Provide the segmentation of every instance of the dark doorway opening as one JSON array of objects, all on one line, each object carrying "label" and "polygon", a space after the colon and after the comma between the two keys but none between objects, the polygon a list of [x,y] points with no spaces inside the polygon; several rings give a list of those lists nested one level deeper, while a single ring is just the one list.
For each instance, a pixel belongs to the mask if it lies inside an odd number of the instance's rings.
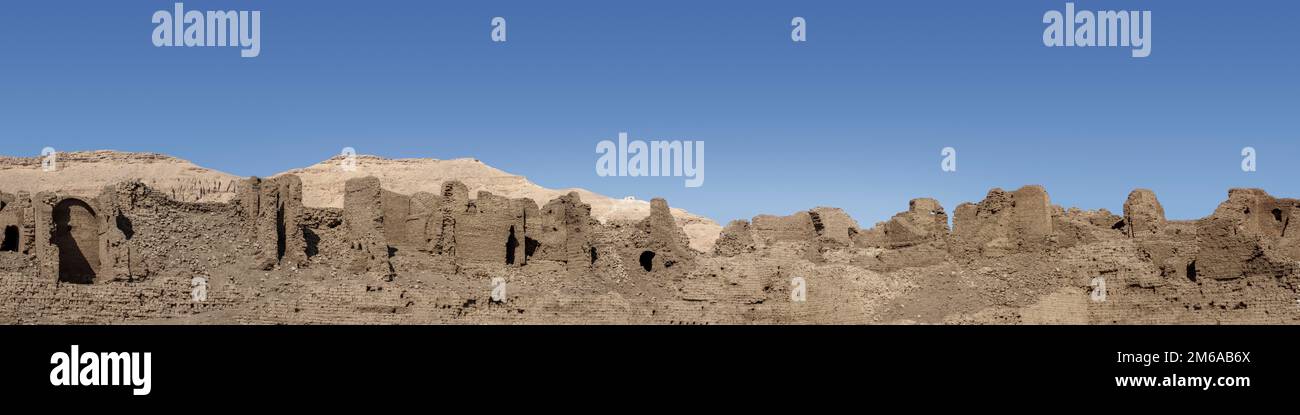
[{"label": "dark doorway opening", "polygon": [[656,254],[652,251],[644,251],[640,256],[639,261],[641,266],[648,272],[653,270],[653,260]]},{"label": "dark doorway opening", "polygon": [[18,226],[11,225],[4,228],[3,241],[0,245],[0,251],[11,251],[15,252],[18,251],[18,243],[19,235]]},{"label": "dark doorway opening", "polygon": [[306,254],[309,258],[317,256],[319,253],[319,245],[321,238],[313,229],[304,228],[303,231],[304,239],[306,243]]},{"label": "dark doorway opening", "polygon": [[86,202],[76,199],[67,199],[54,206],[53,213],[55,228],[53,239],[55,244],[59,249],[59,281],[66,282],[88,284],[93,282],[98,264],[98,228],[94,211]]}]

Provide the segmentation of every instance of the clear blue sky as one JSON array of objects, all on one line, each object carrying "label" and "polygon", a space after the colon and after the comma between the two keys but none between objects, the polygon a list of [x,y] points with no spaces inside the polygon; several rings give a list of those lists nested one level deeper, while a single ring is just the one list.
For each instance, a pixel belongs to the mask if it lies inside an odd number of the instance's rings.
[{"label": "clear blue sky", "polygon": [[[394,157],[475,158],[548,187],[582,187],[611,196],[666,197],[671,204],[724,221],[766,213],[784,214],[820,205],[844,207],[866,226],[904,209],[910,197],[936,197],[948,208],[982,198],[989,188],[1044,184],[1058,205],[1119,210],[1128,191],[1136,187],[1154,188],[1172,218],[1196,218],[1210,213],[1229,187],[1262,187],[1277,195],[1298,196],[1300,60],[1300,3],[1283,1],[1078,1],[1079,9],[1153,10],[1152,56],[1134,60],[1124,48],[1047,48],[1042,45],[1043,12],[1063,9],[1065,1],[667,1],[639,2],[530,0],[526,1],[185,1],[187,9],[263,10],[261,57],[243,60],[235,48],[154,48],[152,11],[172,8],[171,1],[8,1],[0,15],[0,154],[37,155],[43,147],[163,152],[239,175],[265,175],[318,162],[351,145],[362,153]],[[687,139],[707,142],[705,186],[687,189],[680,178],[605,178],[595,176],[595,144],[624,130],[635,139]],[[508,43],[492,44],[489,23],[493,15],[508,18]],[[957,147],[959,170],[951,175],[940,172],[940,148]],[[1240,170],[1240,149],[1257,147],[1260,171],[1248,175]],[[808,43],[790,42],[791,17],[807,18]]]}]

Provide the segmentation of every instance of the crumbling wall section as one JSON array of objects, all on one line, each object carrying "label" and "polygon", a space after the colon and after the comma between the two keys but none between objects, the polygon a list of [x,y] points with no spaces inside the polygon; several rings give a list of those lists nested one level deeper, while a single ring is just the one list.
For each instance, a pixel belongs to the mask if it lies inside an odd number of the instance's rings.
[{"label": "crumbling wall section", "polygon": [[411,208],[411,197],[391,191],[385,189],[381,191],[385,238],[389,246],[406,246],[409,240],[407,223],[413,212]]},{"label": "crumbling wall section", "polygon": [[855,239],[858,246],[883,248],[888,249],[900,249],[946,239],[949,232],[947,214],[937,200],[925,198],[911,200],[907,211],[899,213],[886,222],[879,223],[870,230],[860,233]]},{"label": "crumbling wall section", "polygon": [[756,242],[763,246],[768,246],[780,242],[804,242],[816,240],[817,236],[811,215],[806,211],[801,211],[788,216],[760,215],[753,218],[750,226]]},{"label": "crumbling wall section", "polygon": [[99,255],[101,259],[101,275],[109,280],[132,280],[136,274],[132,268],[132,257],[135,252],[135,265],[139,266],[138,249],[133,249],[131,240],[134,236],[134,225],[126,213],[134,208],[135,186],[144,186],[138,182],[129,182],[104,187],[98,198],[101,207],[99,219]]},{"label": "crumbling wall section", "polygon": [[715,243],[714,254],[718,256],[727,257],[733,257],[745,253],[754,251],[756,247],[749,221],[743,220],[733,220],[726,226],[722,230],[718,239]]},{"label": "crumbling wall section", "polygon": [[543,260],[564,262],[567,271],[574,274],[591,272],[600,256],[594,236],[598,224],[591,215],[591,206],[582,202],[579,195],[574,191],[546,203],[534,218],[529,218],[525,239],[525,255],[532,260]]},{"label": "crumbling wall section", "polygon": [[627,273],[631,275],[653,275],[669,279],[678,279],[686,274],[694,260],[694,252],[688,248],[687,239],[682,228],[678,226],[665,199],[656,198],[651,201],[651,210],[649,215],[635,225],[635,231],[628,242],[622,247],[620,254]]},{"label": "crumbling wall section", "polygon": [[0,192],[0,233],[0,249],[4,250],[30,254],[34,240],[34,228],[31,197],[28,193],[22,192],[11,194]]},{"label": "crumbling wall section", "polygon": [[57,200],[55,195],[50,192],[40,192],[33,199],[34,232],[35,239],[32,251],[36,258],[39,278],[46,281],[57,281],[59,276],[58,260],[59,256],[58,247],[53,243],[54,229],[53,208]]},{"label": "crumbling wall section", "polygon": [[246,227],[251,229],[255,243],[256,269],[269,270],[278,266],[290,268],[306,267],[308,263],[307,244],[301,223],[304,209],[302,202],[302,180],[293,174],[267,179],[251,178],[242,182],[237,193],[238,208],[246,220]]},{"label": "crumbling wall section", "polygon": [[1164,210],[1153,191],[1146,189],[1136,189],[1130,193],[1124,205],[1124,229],[1126,234],[1131,237],[1157,235],[1161,233],[1165,225],[1166,220]]},{"label": "crumbling wall section", "polygon": [[1295,261],[1300,258],[1300,235],[1288,231],[1291,217],[1297,212],[1300,201],[1293,199],[1277,199],[1258,189],[1231,189],[1227,201],[1223,202],[1210,217],[1200,220],[1197,225],[1197,252],[1194,264],[1195,275],[1221,280],[1234,279],[1254,275],[1282,276],[1293,272],[1296,267]]},{"label": "crumbling wall section", "polygon": [[162,277],[190,278],[210,275],[213,271],[227,265],[236,264],[245,270],[258,260],[245,215],[239,203],[183,202],[173,199],[169,194],[150,187],[139,181],[120,183],[104,188],[96,199],[98,206],[98,249],[101,264],[100,279],[106,282],[120,281],[135,282]]},{"label": "crumbling wall section", "polygon": [[432,239],[428,233],[429,223],[437,212],[439,197],[431,193],[425,192],[418,192],[410,196],[408,212],[405,223],[405,238],[401,243],[416,250],[427,251]]},{"label": "crumbling wall section", "polygon": [[382,192],[379,179],[372,177],[349,179],[345,185],[343,220],[347,231],[351,252],[351,258],[349,270],[381,279],[391,279],[395,274],[389,258],[390,254],[384,227],[385,223],[382,205]]},{"label": "crumbling wall section", "polygon": [[455,218],[456,260],[463,261],[521,266],[526,263],[526,235],[528,211],[532,211],[535,217],[538,210],[535,203],[529,199],[512,199],[481,191],[474,200],[470,201],[466,210]]},{"label": "crumbling wall section", "polygon": [[19,251],[27,255],[33,255],[36,243],[36,223],[34,207],[34,198],[27,192],[23,191],[16,194],[16,214],[20,216],[19,233]]},{"label": "crumbling wall section", "polygon": [[425,234],[429,240],[428,251],[436,255],[455,257],[457,250],[457,242],[456,237],[457,219],[469,209],[470,202],[467,186],[457,180],[443,183],[440,194],[436,200],[435,209],[426,221]]},{"label": "crumbling wall section", "polygon": [[863,235],[857,222],[840,208],[818,207],[810,210],[798,212],[787,216],[761,215],[755,217],[748,223],[733,222],[715,244],[715,251],[726,256],[734,255],[750,250],[794,249],[798,255],[812,262],[822,262],[825,251],[852,247]]},{"label": "crumbling wall section", "polygon": [[986,257],[998,257],[1020,252],[1042,251],[1051,242],[1054,230],[1052,208],[1047,192],[1040,186],[1030,185],[1009,193],[997,188],[991,190],[979,204],[963,203],[955,209],[954,226],[952,246],[955,254],[964,255],[978,255]]},{"label": "crumbling wall section", "polygon": [[319,262],[332,267],[342,267],[347,264],[339,261],[342,259],[347,258],[351,255],[348,243],[349,238],[343,225],[343,210],[332,208],[304,208],[301,223],[306,244],[306,254],[310,263],[314,265]]},{"label": "crumbling wall section", "polygon": [[852,245],[855,237],[860,233],[860,226],[854,219],[840,208],[828,207],[817,207],[808,212],[813,225],[814,232],[817,236],[818,241],[823,248],[832,247],[847,247]]}]

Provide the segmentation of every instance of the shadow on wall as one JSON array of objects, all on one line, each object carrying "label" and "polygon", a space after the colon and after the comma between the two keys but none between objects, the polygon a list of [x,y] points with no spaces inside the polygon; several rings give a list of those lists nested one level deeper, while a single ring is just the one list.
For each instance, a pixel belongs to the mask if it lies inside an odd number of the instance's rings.
[{"label": "shadow on wall", "polygon": [[83,284],[93,283],[98,262],[98,233],[94,210],[84,201],[70,198],[58,203],[53,210],[53,218],[55,223],[54,242],[59,249],[59,281]]},{"label": "shadow on wall", "polygon": [[509,229],[509,235],[506,244],[506,250],[505,261],[507,265],[513,265],[515,261],[515,252],[519,244],[515,232],[515,227],[511,226]]}]

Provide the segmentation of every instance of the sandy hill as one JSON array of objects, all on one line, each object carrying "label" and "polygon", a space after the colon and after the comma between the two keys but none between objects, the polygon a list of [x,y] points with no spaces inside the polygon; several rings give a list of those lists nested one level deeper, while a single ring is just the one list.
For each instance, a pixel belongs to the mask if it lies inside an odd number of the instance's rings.
[{"label": "sandy hill", "polygon": [[43,191],[53,191],[83,197],[93,197],[98,195],[104,186],[124,181],[138,179],[152,187],[169,193],[173,199],[190,202],[225,202],[233,198],[236,184],[242,177],[200,167],[188,161],[160,154],[148,153],[129,153],[112,151],[60,152],[55,159],[57,169],[47,172],[42,170],[42,157],[10,157],[0,156],[0,188],[8,192],[26,191],[32,193]]},{"label": "sandy hill", "polygon": [[[437,194],[443,181],[458,180],[466,184],[472,194],[482,190],[508,197],[528,197],[541,204],[571,191],[577,191],[584,202],[592,205],[592,215],[600,220],[639,220],[649,215],[649,201],[616,199],[581,189],[550,189],[539,186],[518,175],[513,175],[473,159],[438,160],[434,159],[392,159],[361,155],[354,172],[341,169],[342,157],[336,157],[311,166],[279,173],[300,175],[304,186],[304,204],[313,207],[342,207],[344,183],[352,177],[377,176],[386,189],[407,194],[423,191]],[[0,189],[10,192],[25,191],[29,192],[52,191],[84,197],[95,197],[104,186],[123,181],[138,179],[152,187],[168,193],[176,200],[191,202],[226,202],[234,198],[235,186],[242,177],[198,166],[188,161],[160,154],[107,151],[58,153],[56,171],[42,172],[41,157],[0,157]],[[710,252],[721,228],[715,221],[674,208],[673,213],[690,238],[692,248]]]}]

